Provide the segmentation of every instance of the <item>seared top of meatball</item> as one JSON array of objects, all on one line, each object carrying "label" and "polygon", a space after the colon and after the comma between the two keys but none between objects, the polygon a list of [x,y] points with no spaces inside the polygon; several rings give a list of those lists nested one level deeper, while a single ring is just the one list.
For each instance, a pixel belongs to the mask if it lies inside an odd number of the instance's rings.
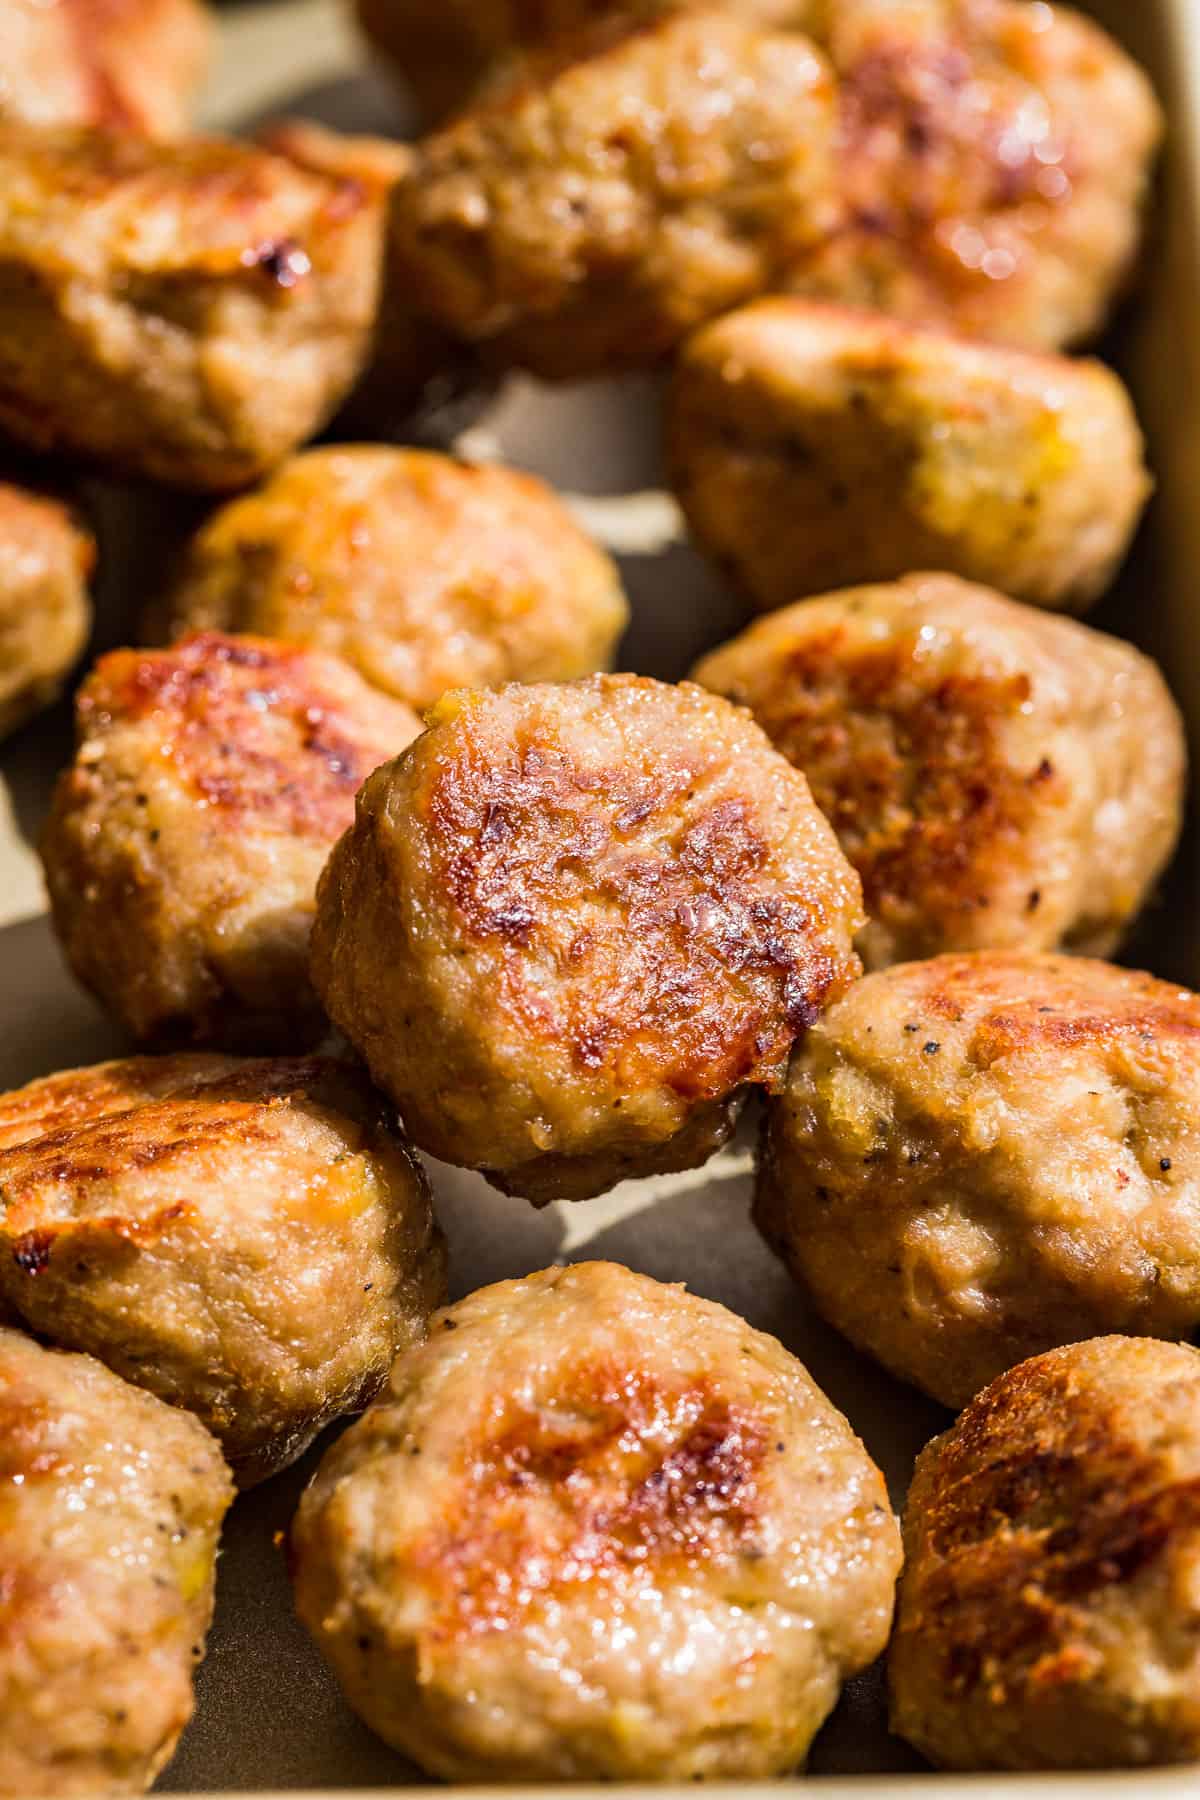
[{"label": "seared top of meatball", "polygon": [[[432,1319],[429,1340],[396,1362],[383,1397],[330,1453],[301,1504],[294,1535],[305,1592],[318,1595],[320,1629],[354,1631],[355,1609],[400,1651],[414,1637],[432,1690],[462,1683],[459,1669],[490,1687],[501,1712],[525,1703],[534,1722],[577,1719],[588,1735],[559,1761],[587,1770],[590,1734],[608,1729],[612,1709],[663,1705],[679,1738],[705,1737],[709,1720],[694,1716],[699,1697],[719,1692],[739,1720],[743,1704],[724,1692],[732,1661],[751,1655],[780,1715],[754,1729],[801,1754],[843,1677],[874,1655],[886,1629],[898,1544],[882,1478],[844,1419],[783,1347],[722,1307],[608,1262],[552,1268],[484,1288]],[[588,1671],[569,1713],[552,1693],[563,1667]],[[600,1695],[604,1721],[588,1718]]]},{"label": "seared top of meatball", "polygon": [[893,1724],[943,1767],[1092,1766],[1195,1759],[1197,1751],[1197,1567],[1200,1560],[1200,1354],[1190,1345],[1105,1335],[1033,1357],[995,1379],[919,1457],[905,1517],[906,1567],[891,1661]]},{"label": "seared top of meatball", "polygon": [[[979,1652],[1001,1654],[1014,1647],[1003,1642],[1000,1604],[1018,1604],[1030,1580],[1043,1592],[1081,1601],[1116,1577],[1111,1561],[1128,1559],[1127,1573],[1154,1558],[1173,1524],[1200,1526],[1200,1351],[1189,1345],[1112,1334],[1052,1350],[1003,1373],[966,1406],[953,1428],[931,1443],[921,1455],[911,1509],[914,1537],[940,1558],[973,1551],[980,1558],[977,1600],[988,1604],[979,1617]],[[960,1590],[957,1605],[971,1605],[972,1594]]]},{"label": "seared top of meatball", "polygon": [[[60,1227],[91,1214],[106,1219],[119,1183],[122,1231],[134,1242],[150,1243],[166,1223],[189,1211],[189,1185],[195,1183],[207,1199],[214,1178],[230,1186],[230,1204],[257,1205],[252,1183],[239,1195],[237,1169],[216,1159],[233,1149],[260,1186],[270,1181],[274,1159],[287,1155],[289,1183],[299,1205],[348,1205],[348,1189],[363,1178],[358,1158],[346,1158],[346,1134],[358,1123],[365,1135],[378,1116],[379,1099],[353,1065],[328,1058],[237,1059],[201,1053],[119,1060],[52,1075],[0,1096],[0,1190],[3,1194],[3,1231],[24,1268],[45,1262]],[[291,1126],[285,1143],[281,1128],[285,1117]]]},{"label": "seared top of meatball", "polygon": [[51,280],[106,280],[123,271],[130,276],[201,275],[216,277],[245,272],[245,279],[282,296],[301,283],[322,252],[321,238],[378,197],[353,179],[332,180],[251,143],[202,136],[163,145],[131,133],[65,128],[38,131],[10,123],[0,125],[0,256],[42,269]]},{"label": "seared top of meatball", "polygon": [[407,707],[367,687],[339,658],[266,639],[209,632],[193,635],[173,649],[158,651],[118,650],[103,657],[81,688],[75,705],[84,766],[97,760],[105,740],[124,733],[146,731],[147,773],[159,758],[198,803],[220,811],[227,829],[268,830],[321,843],[331,842],[353,819],[353,798],[368,774],[419,732],[420,722]]},{"label": "seared top of meatball", "polygon": [[1186,759],[1180,718],[1156,666],[1130,644],[945,574],[912,574],[896,582],[848,589],[773,611],[697,664],[695,679],[751,709],[778,748],[803,770],[862,880],[871,925],[858,947],[869,965],[991,945],[1092,947],[1134,911],[1174,845]]},{"label": "seared top of meatball", "polygon": [[605,662],[628,614],[617,571],[544,482],[519,470],[472,464],[436,453],[383,445],[338,445],[306,452],[282,465],[260,489],[219,509],[195,538],[181,581],[162,608],[168,630],[195,625],[267,632],[340,652],[376,685],[419,707],[431,705],[450,687],[578,676]]},{"label": "seared top of meatball", "polygon": [[796,286],[932,323],[940,321],[994,340],[1054,349],[1094,332],[1139,238],[1139,207],[1163,121],[1147,76],[1102,29],[1070,8],[1006,0],[915,0],[899,5],[872,0],[817,0],[805,24],[830,55],[839,81],[839,181],[844,213],[840,228],[793,272]]},{"label": "seared top of meatball", "polygon": [[362,815],[418,836],[422,912],[446,935],[447,947],[475,957],[469,1009],[487,1004],[520,1023],[527,1037],[586,1070],[614,1063],[631,1088],[663,1081],[690,1098],[715,1097],[738,1083],[779,1079],[793,1039],[858,972],[848,937],[859,921],[860,886],[797,772],[775,753],[747,715],[688,683],[675,687],[637,676],[599,676],[565,686],[519,686],[448,694],[430,716],[429,729],[399,763],[379,772],[363,794]]},{"label": "seared top of meatball", "polygon": [[885,1072],[894,1092],[936,1109],[964,1105],[970,1095],[1018,1081],[1030,1107],[1036,1107],[1040,1072],[1053,1092],[1069,1068],[1106,1071],[1118,1086],[1157,1072],[1163,1077],[1176,1057],[1200,1064],[1200,996],[1149,975],[1088,958],[985,950],[903,964],[867,977],[817,1028],[812,1041],[849,1053],[862,1068]]}]

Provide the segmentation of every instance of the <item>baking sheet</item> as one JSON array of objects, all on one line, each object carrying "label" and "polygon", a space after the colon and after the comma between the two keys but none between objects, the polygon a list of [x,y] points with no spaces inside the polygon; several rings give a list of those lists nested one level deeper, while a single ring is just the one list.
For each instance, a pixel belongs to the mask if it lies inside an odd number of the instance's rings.
[{"label": "baking sheet", "polygon": [[[858,1428],[900,1502],[915,1453],[948,1415],[875,1369],[812,1318],[749,1224],[751,1119],[735,1144],[701,1172],[622,1187],[603,1199],[536,1212],[465,1173],[429,1164],[439,1213],[450,1241],[453,1294],[563,1258],[609,1257],[727,1304],[792,1348]],[[1200,509],[1200,263],[1195,207],[1195,113],[1186,108],[1200,37],[1197,0],[1149,1],[1105,20],[1154,71],[1174,116],[1159,236],[1146,295],[1115,340],[1150,432],[1161,489],[1124,581],[1093,619],[1160,654],[1200,746],[1200,664],[1193,651]],[[320,1447],[302,1465],[237,1502],[223,1542],[217,1616],[197,1684],[198,1712],[159,1788],[166,1791],[382,1788],[420,1777],[353,1718],[294,1618],[276,1533],[285,1529]],[[684,674],[698,653],[738,628],[742,610],[720,581],[679,539],[673,507],[660,490],[656,382],[648,378],[552,392],[515,380],[468,436],[472,454],[494,455],[549,476],[618,554],[635,613],[620,665],[671,678]],[[0,1086],[127,1048],[66,974],[42,914],[41,884],[32,847],[55,772],[69,754],[69,714],[65,705],[0,749]],[[228,8],[209,123],[225,125],[286,109],[359,129],[405,130],[404,114],[381,82],[358,71],[358,49],[334,0],[277,0]],[[129,640],[136,615],[198,511],[195,503],[88,484],[83,494],[102,538],[97,647]],[[920,1759],[887,1734],[879,1670],[852,1684],[812,1750],[811,1773],[865,1778],[827,1784],[839,1794],[888,1792],[877,1777],[920,1771]],[[1194,833],[1129,955],[1162,973],[1200,986]],[[1200,1778],[1183,1773],[958,1782],[980,1800],[1009,1800],[1013,1793],[1172,1795],[1195,1790]]]}]

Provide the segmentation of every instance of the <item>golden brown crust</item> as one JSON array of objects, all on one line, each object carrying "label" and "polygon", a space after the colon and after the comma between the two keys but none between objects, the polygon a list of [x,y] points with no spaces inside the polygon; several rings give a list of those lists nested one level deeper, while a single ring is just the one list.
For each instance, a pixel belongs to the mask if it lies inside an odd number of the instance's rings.
[{"label": "golden brown crust", "polygon": [[142,1793],[167,1761],[193,1709],[192,1678],[212,1612],[217,1536],[233,1487],[216,1443],[193,1419],[118,1379],[93,1359],[50,1352],[15,1331],[0,1330],[0,1478],[4,1490],[0,1528],[0,1791],[9,1794],[63,1796]]},{"label": "golden brown crust", "polygon": [[348,389],[367,352],[379,295],[383,191],[349,179],[331,179],[253,145],[209,138],[157,145],[128,132],[38,131],[0,126],[0,420],[22,442],[102,457],[136,473],[185,486],[230,488],[252,479],[319,428]]},{"label": "golden brown crust", "polygon": [[838,587],[899,578],[915,569],[940,569],[1048,609],[1081,610],[1103,591],[1125,554],[1152,485],[1132,401],[1118,377],[1102,363],[1019,351],[907,324],[875,313],[787,297],[761,299],[702,328],[688,343],[677,367],[667,426],[672,479],[693,532],[762,609]]},{"label": "golden brown crust", "polygon": [[270,1105],[307,1095],[324,1083],[336,1087],[343,1065],[322,1057],[234,1060],[217,1055],[183,1054],[130,1058],[52,1075],[4,1095],[0,1120],[0,1153],[4,1170],[4,1232],[18,1234],[47,1203],[46,1183],[73,1186],[110,1180],[126,1169],[142,1170],[227,1141],[238,1143],[264,1142],[271,1134]]},{"label": "golden brown crust", "polygon": [[436,1773],[462,1779],[639,1778],[768,1774],[796,1765],[846,1675],[870,1657],[886,1635],[898,1543],[879,1476],[842,1420],[783,1348],[722,1309],[608,1263],[584,1263],[485,1288],[434,1319],[427,1345],[395,1366],[387,1395],[327,1459],[302,1504],[292,1536],[298,1607],[358,1708],[376,1729]]},{"label": "golden brown crust", "polygon": [[209,14],[202,0],[59,0],[48,6],[33,0],[4,0],[0,8],[0,51],[4,67],[4,86],[0,98],[0,120],[17,120],[37,126],[97,126],[131,130],[157,137],[173,137],[186,130],[191,101],[210,60],[212,32]]},{"label": "golden brown crust", "polygon": [[541,1198],[600,1191],[622,1174],[700,1162],[729,1130],[728,1105],[747,1085],[778,1083],[796,1037],[858,972],[848,937],[858,923],[858,884],[799,778],[742,714],[699,689],[630,676],[598,677],[561,687],[531,685],[446,696],[412,751],[374,776],[362,793],[356,825],[335,850],[319,888],[312,975],[334,1019],[359,1047],[426,1149],[484,1169],[510,1189]]},{"label": "golden brown crust", "polygon": [[296,1459],[325,1424],[369,1400],[399,1349],[423,1335],[427,1314],[444,1293],[444,1257],[423,1177],[403,1141],[388,1135],[375,1094],[351,1065],[321,1057],[241,1061],[213,1055],[130,1059],[46,1078],[0,1098],[0,1302],[37,1333],[97,1356],[132,1381],[193,1412],[220,1438],[242,1483],[259,1480]]},{"label": "golden brown crust", "polygon": [[566,379],[656,360],[701,320],[757,292],[828,225],[831,212],[829,173],[834,97],[829,71],[816,49],[721,12],[682,9],[651,20],[609,17],[579,38],[558,43],[418,147],[410,172],[394,189],[390,241],[393,275],[438,324],[482,346],[501,363],[517,362],[550,379]]},{"label": "golden brown crust", "polygon": [[851,589],[777,611],[701,661],[695,678],[749,708],[777,747],[803,772],[863,881],[869,924],[858,947],[871,968],[949,950],[1016,946],[1110,951],[1160,873],[1179,835],[1186,758],[1179,715],[1155,666],[1125,643],[943,575],[914,575],[894,584]]},{"label": "golden brown crust", "polygon": [[1161,114],[1146,76],[1102,30],[1067,7],[1033,6],[1022,0],[918,0],[912,5],[880,6],[876,0],[841,0],[814,27],[838,74],[840,226],[828,239],[798,261],[787,285],[812,297],[839,300],[1027,349],[1056,349],[1094,336],[1134,260],[1152,160],[1162,132]]},{"label": "golden brown crust", "polygon": [[84,647],[92,617],[88,583],[95,565],[96,543],[71,510],[55,498],[0,481],[0,738],[56,697],[68,671]]},{"label": "golden brown crust", "polygon": [[79,739],[92,742],[120,724],[152,726],[159,754],[169,759],[183,789],[209,809],[219,810],[230,833],[259,828],[332,844],[353,819],[353,797],[368,775],[395,749],[398,735],[417,736],[419,719],[397,706],[369,702],[332,659],[267,638],[205,631],[188,637],[172,651],[117,650],[100,659],[76,700]]},{"label": "golden brown crust", "polygon": [[1200,1675],[1195,1648],[1198,1613],[1190,1580],[1200,1556],[1200,1441],[1195,1424],[1200,1362],[1189,1347],[1103,1337],[1032,1359],[1003,1375],[967,1407],[955,1427],[926,1450],[918,1463],[904,1528],[908,1559],[891,1659],[893,1724],[936,1761],[950,1767],[1039,1767],[1191,1760],[1200,1742]]},{"label": "golden brown crust", "polygon": [[172,637],[195,627],[261,632],[343,655],[371,683],[422,711],[452,687],[496,685],[507,680],[564,680],[607,666],[629,615],[619,576],[609,557],[585,535],[547,484],[520,471],[469,463],[437,453],[372,445],[342,445],[304,453],[285,464],[257,491],[218,510],[194,539],[177,583],[153,614],[148,631]]},{"label": "golden brown crust", "polygon": [[[1101,29],[1069,8],[1026,4],[1026,0],[915,0],[899,7],[872,0],[730,0],[722,9],[743,24],[810,34],[829,58],[837,78],[835,154],[828,171],[829,208],[825,228],[797,254],[783,281],[796,291],[1028,348],[1059,348],[1094,336],[1135,260],[1150,170],[1162,131],[1161,114],[1146,76]],[[551,55],[588,27],[601,32],[661,18],[673,9],[657,0],[597,4],[597,0],[494,0],[483,6],[432,0],[360,0],[364,29],[405,70],[425,108],[436,114],[512,82],[511,58],[536,76]]]},{"label": "golden brown crust", "polygon": [[1198,1180],[1192,1123],[1200,1091],[1200,997],[1147,975],[1080,958],[993,951],[940,957],[871,974],[815,1027],[791,1065],[786,1093],[773,1105],[755,1205],[758,1225],[833,1324],[895,1371],[949,1405],[961,1405],[1002,1370],[1034,1352],[1116,1329],[1167,1339],[1189,1335],[1200,1321],[1200,1252],[1191,1223]]},{"label": "golden brown crust", "polygon": [[370,689],[338,658],[265,639],[208,632],[165,651],[118,650],[101,659],[76,698],[78,755],[59,781],[40,844],[55,926],[74,971],[137,1039],[294,1049],[322,1035],[325,1022],[306,979],[306,947],[317,878],[330,847],[354,819],[354,797],[366,776],[418,733],[420,721],[406,707]]},{"label": "golden brown crust", "polygon": [[[669,1581],[716,1558],[740,1556],[762,1530],[766,1498],[756,1480],[768,1450],[769,1421],[761,1412],[725,1404],[704,1384],[674,1390],[641,1382],[629,1393],[628,1371],[586,1368],[571,1387],[570,1402],[581,1422],[564,1427],[541,1411],[510,1402],[499,1413],[495,1435],[487,1445],[469,1444],[454,1475],[454,1503],[430,1535],[413,1546],[413,1563],[427,1575],[440,1643],[518,1627],[524,1610],[520,1597],[532,1584],[568,1589],[622,1582],[650,1561]],[[542,1517],[531,1517],[521,1504],[524,1489],[559,1484],[569,1501],[547,1535]],[[665,1416],[681,1422],[679,1436],[665,1456],[653,1441],[653,1426]]]},{"label": "golden brown crust", "polygon": [[[434,441],[446,441],[457,433],[449,429],[450,407],[457,407],[452,418],[465,424],[491,384],[471,350],[413,309],[411,295],[386,272],[374,325],[370,356],[355,385],[328,426],[328,435],[336,443],[404,441],[412,437],[415,420],[436,417],[445,428]],[[360,183],[380,199],[410,166],[413,153],[409,145],[376,136],[335,132],[306,119],[286,118],[271,122],[255,134],[256,140],[274,153],[325,176]]]}]

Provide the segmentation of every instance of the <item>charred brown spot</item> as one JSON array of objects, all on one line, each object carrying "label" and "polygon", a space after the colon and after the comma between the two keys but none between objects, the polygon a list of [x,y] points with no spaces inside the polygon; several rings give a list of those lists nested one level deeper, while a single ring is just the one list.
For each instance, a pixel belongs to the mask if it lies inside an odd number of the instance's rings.
[{"label": "charred brown spot", "polygon": [[960,917],[975,910],[993,862],[1003,864],[1041,802],[1032,796],[1024,775],[1004,758],[999,731],[1030,697],[1028,677],[955,676],[922,683],[915,635],[883,648],[856,647],[840,626],[805,639],[746,698],[775,745],[806,774],[815,798],[862,877],[867,912],[903,931],[928,931],[935,945]]},{"label": "charred brown spot", "polygon": [[1175,1545],[1192,1545],[1200,1532],[1200,1477],[1174,1479],[1168,1462],[1152,1448],[1131,1441],[1117,1416],[1093,1398],[1084,1401],[1070,1366],[1050,1369],[1039,1358],[1011,1372],[969,1407],[942,1448],[923,1506],[929,1565],[920,1580],[921,1629],[942,1646],[942,1676],[959,1693],[1001,1672],[1010,1689],[1025,1679],[1038,1685],[1077,1678],[1086,1641],[1082,1610],[1105,1590],[1135,1581]]},{"label": "charred brown spot", "polygon": [[199,801],[239,823],[332,843],[353,820],[353,797],[368,774],[398,748],[365,732],[341,698],[327,691],[305,650],[205,632],[165,652],[118,651],[102,659],[79,700],[81,732],[103,734],[128,721],[142,721],[180,778],[188,780]]},{"label": "charred brown spot", "polygon": [[844,983],[849,971],[824,949],[826,920],[787,893],[770,866],[780,850],[749,796],[701,800],[690,760],[651,775],[634,767],[583,767],[565,753],[549,728],[496,750],[489,740],[474,741],[469,717],[455,721],[461,735],[453,755],[439,755],[420,803],[457,929],[464,939],[491,943],[505,951],[496,997],[531,1035],[563,1041],[582,1068],[595,1069],[619,1059],[623,1083],[662,1080],[687,1099],[717,1098],[743,1082],[773,1083],[781,1076],[793,1041]]},{"label": "charred brown spot", "polygon": [[[1147,996],[1144,1001],[1102,1008],[1080,1006],[1078,1010],[1048,1013],[1030,1003],[1021,1007],[991,1013],[976,1027],[971,1046],[972,1059],[983,1068],[998,1060],[1041,1047],[1067,1049],[1091,1043],[1107,1049],[1132,1039],[1144,1043],[1177,1040],[1189,1041],[1200,1036],[1200,1006],[1188,996],[1175,996],[1159,1001]],[[1171,993],[1166,983],[1158,984],[1167,995]]]},{"label": "charred brown spot", "polygon": [[[732,1406],[703,1387],[674,1393],[598,1369],[567,1391],[561,1424],[547,1409],[526,1413],[510,1409],[503,1430],[489,1443],[471,1445],[461,1475],[465,1498],[444,1532],[420,1548],[416,1559],[439,1592],[439,1637],[501,1628],[548,1592],[581,1585],[659,1578],[667,1567],[739,1554],[753,1545],[761,1511],[758,1477],[773,1438],[765,1420],[748,1408]],[[673,1414],[679,1422],[675,1440],[662,1444],[664,1418]]]},{"label": "charred brown spot", "polygon": [[[61,1415],[39,1387],[7,1366],[0,1384],[0,1483],[18,1478],[23,1483],[54,1476],[70,1464],[70,1459],[56,1443],[56,1425]],[[0,1630],[5,1616],[3,1581],[9,1570],[0,1568]]]},{"label": "charred brown spot", "polygon": [[840,159],[848,240],[860,236],[885,241],[911,278],[962,287],[996,278],[948,261],[937,240],[938,227],[948,220],[986,219],[992,214],[1047,207],[1039,180],[1043,165],[1014,112],[1024,101],[1024,88],[990,85],[976,49],[952,29],[918,39],[906,25],[891,33],[882,18],[859,56],[840,67],[839,109]]}]

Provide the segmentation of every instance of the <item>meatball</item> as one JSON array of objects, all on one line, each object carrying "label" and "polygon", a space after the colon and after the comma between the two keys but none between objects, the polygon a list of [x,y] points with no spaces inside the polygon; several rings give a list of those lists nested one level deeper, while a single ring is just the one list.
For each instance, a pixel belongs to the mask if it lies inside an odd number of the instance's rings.
[{"label": "meatball", "polygon": [[791,1354],[724,1308],[606,1262],[545,1270],[483,1289],[436,1318],[427,1344],[397,1361],[384,1396],[326,1457],[301,1503],[292,1534],[297,1607],[356,1709],[378,1733],[436,1775],[455,1780],[681,1779],[779,1775],[801,1761],[846,1678],[876,1658],[888,1638],[900,1541],[881,1475],[848,1425]]},{"label": "meatball", "polygon": [[[483,0],[364,0],[355,0],[358,21],[373,47],[393,63],[411,88],[427,117],[437,119],[458,108],[484,79],[495,74],[511,55],[544,48],[547,43],[617,14],[632,18],[651,18],[671,8],[661,0]],[[801,21],[810,9],[808,0],[730,0],[729,10],[773,26]]]},{"label": "meatball", "polygon": [[206,71],[210,57],[212,33],[209,12],[200,0],[37,0],[0,0],[0,118],[41,126],[98,126],[126,128],[156,136],[174,136],[186,130],[192,96]]},{"label": "meatball", "polygon": [[51,1076],[0,1097],[0,1307],[49,1340],[86,1351],[163,1399],[189,1408],[217,1435],[243,1486],[293,1462],[331,1420],[364,1405],[379,1388],[395,1355],[424,1334],[428,1313],[443,1297],[444,1256],[421,1170],[403,1142],[385,1131],[373,1091],[352,1066],[325,1058],[253,1061],[192,1054],[114,1062]]},{"label": "meatball", "polygon": [[755,1206],[759,1227],[829,1322],[890,1369],[950,1407],[961,1405],[996,1375],[1030,1354],[1107,1330],[1178,1339],[1200,1326],[1200,997],[1147,975],[1086,959],[997,951],[945,956],[869,975],[811,1031],[770,1114]]},{"label": "meatball", "polygon": [[88,585],[97,554],[94,541],[64,505],[52,498],[0,480],[0,738],[56,698],[67,675],[83,649],[90,629],[91,613]]},{"label": "meatball", "polygon": [[393,191],[390,245],[394,277],[422,311],[452,333],[482,344],[499,362],[520,364],[549,379],[567,379],[650,362],[672,349],[691,326],[759,292],[831,223],[833,86],[825,61],[804,38],[773,33],[719,11],[685,10],[644,25],[618,19],[548,51],[416,149],[409,172]]},{"label": "meatball", "polygon": [[932,574],[804,601],[766,617],[700,662],[695,679],[749,708],[777,747],[804,773],[862,881],[869,923],[858,944],[869,968],[957,949],[1067,946],[1107,955],[1161,872],[1180,831],[1186,755],[1181,720],[1156,666],[1127,644],[1075,622],[1024,607],[951,577]]},{"label": "meatball", "polygon": [[1105,1336],[1037,1356],[995,1380],[919,1458],[905,1520],[906,1562],[890,1664],[893,1727],[940,1766],[959,1769],[1097,1768],[1200,1760],[1200,1356],[1191,1346]]},{"label": "meatball", "polygon": [[286,1050],[313,1044],[327,1027],[307,976],[307,949],[318,877],[331,847],[354,818],[354,796],[365,777],[418,735],[420,722],[408,708],[370,689],[340,658],[263,639],[208,633],[165,651],[118,650],[102,658],[76,697],[78,748],[75,761],[60,778],[40,844],[54,924],[72,970],[134,1038],[146,1042]]},{"label": "meatball", "polygon": [[784,298],[759,302],[705,328],[688,344],[675,379],[668,432],[674,484],[689,523],[701,545],[716,556],[760,608],[768,609],[835,586],[894,579],[914,569],[937,568],[995,586],[1034,605],[1080,611],[1104,590],[1125,553],[1152,485],[1142,462],[1142,440],[1128,394],[1117,376],[1098,362],[1031,355],[906,326],[877,315]]},{"label": "meatball", "polygon": [[1147,77],[1105,33],[1070,9],[1016,0],[927,0],[899,7],[888,0],[835,0],[815,29],[839,76],[839,228],[797,260],[786,284],[808,295],[853,303],[1033,350],[1053,350],[1095,335],[1137,252],[1143,203],[1163,121]]},{"label": "meatball", "polygon": [[145,1790],[169,1758],[193,1708],[192,1671],[212,1616],[217,1533],[233,1493],[228,1471],[213,1439],[193,1418],[130,1386],[91,1358],[44,1349],[16,1331],[0,1328],[0,1599],[0,1794],[56,1796],[134,1794]]},{"label": "meatball", "polygon": [[699,689],[632,676],[596,676],[575,684],[454,692],[439,702],[421,739],[364,785],[354,827],[338,843],[320,880],[311,975],[332,1019],[361,1053],[421,1147],[537,1202],[597,1194],[624,1177],[698,1166],[727,1138],[746,1092],[780,1085],[794,1040],[859,972],[850,940],[862,921],[859,884],[806,786],[745,714]]},{"label": "meatball", "polygon": [[320,175],[254,145],[205,138],[163,146],[128,133],[0,127],[0,425],[20,443],[90,455],[136,476],[199,489],[231,489],[253,480],[319,429],[350,388],[367,355],[378,303],[384,228],[385,190]]},{"label": "meatball", "polygon": [[[727,0],[722,8],[750,24],[806,31],[820,46],[837,74],[834,208],[828,225],[795,258],[781,280],[800,293],[861,305],[1030,349],[1056,349],[1094,335],[1134,261],[1153,158],[1162,133],[1162,115],[1146,76],[1102,29],[1069,9],[1013,0],[926,0],[904,7],[882,0]],[[359,19],[374,43],[395,60],[435,117],[458,104],[513,51],[529,52],[587,23],[619,13],[644,20],[671,10],[662,0],[537,0],[494,0],[484,7],[464,0],[358,0]]]},{"label": "meatball", "polygon": [[[386,271],[367,365],[327,429],[335,442],[408,437],[415,426],[443,431],[443,442],[480,415],[495,385],[472,351],[413,310],[408,296]],[[306,119],[286,118],[273,121],[255,135],[267,148],[325,176],[360,183],[384,200],[406,168],[413,152],[395,139],[337,133]]]},{"label": "meatball", "polygon": [[177,585],[150,623],[170,635],[200,626],[256,631],[338,652],[374,685],[423,711],[451,687],[571,678],[608,665],[629,613],[613,562],[580,529],[551,490],[534,477],[495,466],[474,466],[434,452],[363,445],[312,450],[284,465],[260,491],[227,504],[199,532]]}]

